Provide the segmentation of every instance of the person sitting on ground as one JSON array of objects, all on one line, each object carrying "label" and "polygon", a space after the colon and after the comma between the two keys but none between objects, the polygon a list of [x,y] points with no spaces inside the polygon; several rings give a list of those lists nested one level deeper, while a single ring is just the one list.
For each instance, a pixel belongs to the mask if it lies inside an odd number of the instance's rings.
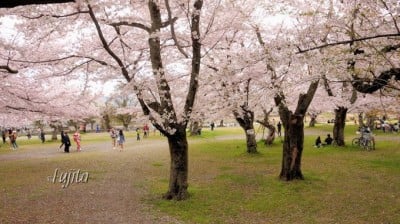
[{"label": "person sitting on ground", "polygon": [[320,136],[318,136],[315,142],[315,147],[320,148],[322,143],[321,140]]},{"label": "person sitting on ground", "polygon": [[326,145],[331,145],[333,141],[333,138],[329,135],[331,134],[327,134],[327,136],[325,140],[324,141]]}]

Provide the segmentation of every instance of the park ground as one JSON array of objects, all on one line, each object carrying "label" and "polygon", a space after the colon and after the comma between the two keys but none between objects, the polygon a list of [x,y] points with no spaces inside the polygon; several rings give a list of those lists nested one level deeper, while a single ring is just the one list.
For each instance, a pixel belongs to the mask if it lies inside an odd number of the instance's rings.
[{"label": "park ground", "polygon": [[[367,151],[351,146],[351,141],[355,136],[355,126],[350,125],[346,126],[346,147],[326,147],[319,149],[313,147],[313,142],[317,135],[321,135],[322,139],[333,129],[331,125],[319,125],[314,128],[306,128],[305,146],[302,163],[302,169],[306,180],[285,182],[278,179],[281,164],[282,148],[281,138],[277,138],[273,146],[265,147],[260,141],[258,149],[260,153],[253,155],[246,154],[244,136],[240,128],[218,128],[214,131],[204,130],[201,136],[189,137],[189,188],[190,198],[185,201],[166,201],[160,196],[167,190],[169,174],[169,154],[166,139],[156,134],[140,141],[136,140],[133,132],[127,132],[127,141],[124,152],[113,150],[107,133],[91,133],[82,135],[83,152],[76,152],[74,144],[70,154],[63,153],[58,147],[60,142],[47,142],[43,144],[36,138],[28,140],[24,137],[18,138],[20,147],[17,151],[11,151],[7,145],[0,146],[0,223],[400,223],[400,134],[376,132],[376,151]],[[78,170],[89,173],[88,183],[73,183],[64,188],[58,181],[53,182],[52,178],[56,169],[65,173]]]}]

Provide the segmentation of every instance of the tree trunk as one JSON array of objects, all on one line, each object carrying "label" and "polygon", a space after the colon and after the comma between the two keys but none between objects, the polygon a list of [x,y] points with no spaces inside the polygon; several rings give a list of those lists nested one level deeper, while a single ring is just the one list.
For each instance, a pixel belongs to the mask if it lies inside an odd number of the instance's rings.
[{"label": "tree trunk", "polygon": [[103,121],[102,119],[103,123],[102,121],[103,125],[102,123],[104,129],[106,130],[110,130],[111,128],[111,120],[109,115],[108,114],[104,114],[106,115],[103,115]]},{"label": "tree trunk", "polygon": [[361,111],[358,115],[358,119],[359,127],[363,127],[364,125],[363,118],[363,114]]},{"label": "tree trunk", "polygon": [[53,129],[51,140],[57,141],[55,140],[57,140],[57,136],[58,130],[57,126],[54,126],[52,127]]},{"label": "tree trunk", "polygon": [[255,132],[253,124],[254,120],[254,112],[248,109],[247,106],[243,105],[239,107],[241,111],[234,110],[233,112],[236,120],[243,129],[245,132],[246,136],[246,140],[247,152],[250,153],[257,153],[257,144],[255,136]]},{"label": "tree trunk", "polygon": [[[265,140],[265,145],[272,145],[273,143],[274,142],[276,129],[274,125],[270,124],[269,119],[270,114],[273,110],[273,108],[271,108],[268,112],[264,109],[263,108],[264,117],[263,121],[257,120],[257,122],[263,126],[263,127],[268,129],[268,135]],[[264,137],[264,132],[263,135]]]},{"label": "tree trunk", "polygon": [[249,122],[244,124],[243,126],[241,122],[239,122],[240,126],[242,127],[245,132],[246,136],[246,142],[247,152],[250,153],[257,153],[257,144],[255,136],[255,132],[253,124],[253,122]]},{"label": "tree trunk", "polygon": [[310,114],[310,118],[309,127],[315,127],[317,115],[313,114]]},{"label": "tree trunk", "polygon": [[269,130],[267,138],[265,140],[265,145],[272,145],[273,143],[274,142],[276,129],[275,128],[273,125],[269,124],[270,125],[264,126]]},{"label": "tree trunk", "polygon": [[173,199],[178,200],[185,200],[188,196],[187,188],[188,186],[187,179],[188,181],[188,145],[187,141],[185,128],[180,128],[180,130],[177,130],[175,134],[168,136],[169,149],[171,158],[170,171],[169,190],[164,196],[164,198],[169,200]]},{"label": "tree trunk", "polygon": [[55,123],[48,125],[53,129],[52,134],[51,140],[56,141],[57,139],[57,135],[62,129],[62,125],[60,124]]},{"label": "tree trunk", "polygon": [[246,140],[247,152],[250,153],[257,153],[257,144],[255,136],[255,131],[252,123],[251,126],[247,128],[249,129],[244,129],[246,134]]},{"label": "tree trunk", "polygon": [[304,179],[301,169],[301,159],[303,150],[304,140],[304,116],[299,114],[294,114],[290,113],[284,116],[280,116],[285,129],[283,148],[283,158],[282,167],[280,175],[280,179],[288,181],[295,179]]},{"label": "tree trunk", "polygon": [[224,120],[220,120],[219,128],[220,127],[224,127]]},{"label": "tree trunk", "polygon": [[195,122],[192,122],[190,129],[190,134],[191,136],[200,135],[201,133],[201,126],[198,121],[193,121]]},{"label": "tree trunk", "polygon": [[375,127],[374,123],[376,118],[374,115],[371,115],[367,116],[367,118],[366,125],[371,129],[369,130],[374,130],[375,128]]},{"label": "tree trunk", "polygon": [[285,98],[283,93],[278,94],[274,96],[275,103],[279,109],[279,114],[285,131],[283,147],[282,170],[281,168],[280,179],[284,180],[289,181],[296,179],[304,179],[303,175],[301,171],[301,161],[303,149],[304,141],[304,118],[308,108],[313,98],[318,87],[319,80],[310,84],[308,91],[304,94],[300,94],[297,107],[294,113],[291,111],[289,109],[285,102]]},{"label": "tree trunk", "polygon": [[335,112],[335,121],[333,129],[333,137],[336,142],[338,146],[343,146],[345,145],[344,136],[344,132],[346,117],[348,108],[343,107],[339,107],[334,110]]}]

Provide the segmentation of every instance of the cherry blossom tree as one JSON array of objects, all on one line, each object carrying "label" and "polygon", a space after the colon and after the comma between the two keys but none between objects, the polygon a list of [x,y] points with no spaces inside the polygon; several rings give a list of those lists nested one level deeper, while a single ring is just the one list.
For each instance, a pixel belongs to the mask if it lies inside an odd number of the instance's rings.
[{"label": "cherry blossom tree", "polygon": [[[398,45],[393,38],[400,35],[398,25],[398,14],[399,4],[391,1],[381,1],[338,1],[320,2],[317,9],[310,12],[312,16],[304,17],[310,26],[304,30],[302,42],[298,47],[298,53],[305,53],[311,50],[319,50],[325,67],[329,68],[329,72],[324,77],[324,84],[329,96],[338,95],[343,97],[336,98],[342,100],[341,104],[336,102],[335,117],[335,123],[333,131],[334,138],[339,145],[344,145],[344,128],[347,111],[357,99],[357,91],[363,93],[372,93],[376,91],[392,91],[400,86],[394,81],[399,80],[398,75]],[[332,82],[340,84],[330,89]],[[317,33],[312,30],[321,30]]]}]

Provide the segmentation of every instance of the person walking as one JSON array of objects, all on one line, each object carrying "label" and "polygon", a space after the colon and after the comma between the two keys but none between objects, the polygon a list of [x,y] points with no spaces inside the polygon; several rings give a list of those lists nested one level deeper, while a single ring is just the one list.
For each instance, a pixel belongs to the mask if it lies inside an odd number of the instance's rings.
[{"label": "person walking", "polygon": [[80,134],[78,130],[76,130],[76,131],[73,135],[73,139],[77,146],[77,151],[80,152],[81,150],[81,138]]},{"label": "person walking", "polygon": [[18,148],[18,146],[16,141],[17,137],[17,133],[14,129],[14,132],[13,130],[10,136],[9,135],[11,145],[13,150],[19,149]]},{"label": "person walking", "polygon": [[137,141],[140,141],[140,128],[136,128]]},{"label": "person walking", "polygon": [[45,141],[45,134],[42,128],[41,130],[40,128],[40,132],[39,136],[41,140],[42,143],[46,142]]},{"label": "person walking", "polygon": [[117,149],[116,148],[116,145],[117,133],[115,129],[113,128],[111,128],[109,134],[110,132],[110,135],[112,143],[113,150]]},{"label": "person walking", "polygon": [[277,132],[278,136],[281,136],[281,127],[282,125],[280,121],[279,121],[277,125],[278,133]]},{"label": "person walking", "polygon": [[2,136],[3,144],[7,143],[6,142],[6,131],[4,130],[2,130]]},{"label": "person walking", "polygon": [[122,130],[119,130],[118,137],[118,145],[120,149],[120,151],[123,151],[124,147],[125,137]]},{"label": "person walking", "polygon": [[64,151],[65,153],[69,153],[69,148],[71,145],[70,139],[67,132],[61,131],[61,140],[62,144],[60,145],[60,149],[64,144]]},{"label": "person walking", "polygon": [[146,138],[148,136],[149,132],[149,127],[146,123],[143,128],[144,134],[144,136],[142,137]]}]

